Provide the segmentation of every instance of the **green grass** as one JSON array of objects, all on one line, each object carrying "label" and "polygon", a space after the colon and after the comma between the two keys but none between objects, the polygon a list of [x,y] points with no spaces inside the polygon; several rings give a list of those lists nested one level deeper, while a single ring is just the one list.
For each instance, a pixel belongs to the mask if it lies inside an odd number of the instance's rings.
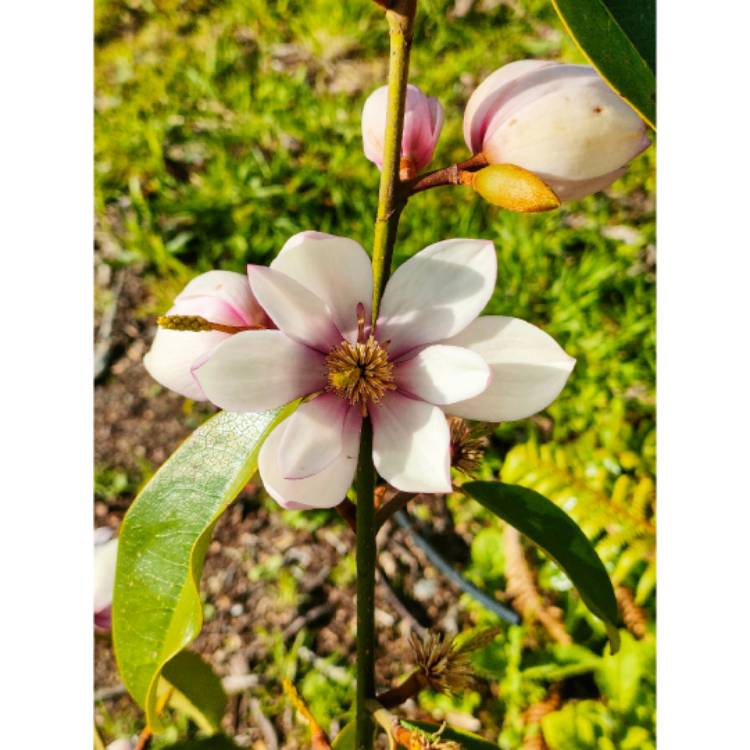
[{"label": "green grass", "polygon": [[[373,2],[216,0],[96,0],[96,200],[98,245],[106,263],[137,267],[163,310],[187,278],[214,267],[242,270],[246,263],[268,263],[291,234],[309,228],[349,236],[370,248],[379,174],[361,152],[359,112],[369,92],[384,82],[388,44],[380,12]],[[578,361],[568,385],[542,418],[498,427],[485,469],[490,473],[500,472],[506,452],[517,442],[549,441],[565,448],[570,475],[609,499],[619,476],[648,480],[654,474],[655,304],[653,253],[655,230],[653,201],[655,152],[653,147],[635,161],[627,175],[609,190],[545,215],[514,215],[494,209],[465,188],[444,188],[414,197],[403,217],[396,256],[399,263],[426,245],[450,237],[479,237],[494,240],[499,258],[498,285],[487,312],[518,316],[547,329]],[[437,167],[468,156],[462,137],[462,109],[473,87],[490,71],[518,57],[545,57],[581,62],[547,0],[506,3],[476,2],[464,18],[451,17],[453,2],[420,1],[410,80],[442,100],[447,121],[434,163]],[[536,653],[521,646],[525,628],[509,631],[493,658],[502,668],[493,672],[504,697],[488,699],[479,713],[502,727],[501,746],[514,748],[523,735],[522,711],[546,691],[546,682],[522,678],[527,660],[565,662],[553,648]],[[592,748],[622,741],[636,723],[653,740],[653,710],[617,707],[611,683],[600,676],[594,681],[608,716],[562,717],[550,731],[562,737],[564,720],[592,723]],[[552,564],[535,557],[542,589],[564,609],[567,627],[586,649],[601,655],[604,639],[561,583]],[[487,537],[477,545],[472,569],[479,582],[504,587],[502,568],[487,561]],[[456,506],[453,513],[478,531],[501,528],[476,509]],[[653,686],[649,669],[641,670],[635,690],[642,706],[652,706]],[[319,707],[327,717],[343,707],[335,690],[328,705]],[[124,480],[114,474],[101,477],[102,495]],[[635,565],[626,582],[635,590],[642,569]],[[643,603],[653,617],[653,592]],[[627,542],[611,558],[614,567]],[[444,709],[445,700],[426,702]],[[541,480],[531,472],[527,483]]]}]

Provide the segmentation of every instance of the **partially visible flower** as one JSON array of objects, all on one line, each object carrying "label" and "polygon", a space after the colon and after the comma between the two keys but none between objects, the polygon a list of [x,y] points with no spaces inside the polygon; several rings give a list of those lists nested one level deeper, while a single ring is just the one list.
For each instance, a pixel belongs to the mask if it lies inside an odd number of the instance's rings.
[{"label": "partially visible flower", "polygon": [[133,750],[137,746],[133,742],[127,739],[122,738],[114,741],[108,745],[107,744],[106,750]]},{"label": "partially visible flower", "polygon": [[387,284],[375,325],[371,320],[372,275],[369,258],[362,247],[350,239],[308,232],[290,238],[270,267],[248,266],[248,274],[253,294],[279,330],[245,331],[226,338],[194,373],[208,400],[229,411],[250,412],[274,409],[301,397],[303,402],[292,415],[273,430],[259,452],[259,470],[268,493],[286,507],[333,507],[345,497],[355,474],[363,415],[370,416],[373,430],[373,461],[380,475],[395,488],[405,492],[450,492],[450,433],[444,414],[495,422],[527,417],[546,407],[559,394],[575,363],[547,333],[518,319],[495,316],[476,318],[494,292],[497,256],[492,242],[466,239],[447,240],[427,247],[398,268]]},{"label": "partially visible flower", "polygon": [[[409,162],[412,170],[418,173],[431,162],[445,117],[442,107],[437,99],[426,95],[416,86],[409,84],[407,88],[401,151],[402,162]],[[382,170],[383,164],[388,88],[384,86],[374,91],[365,102],[362,113],[362,132],[365,156]]]},{"label": "partially visible flower", "polygon": [[576,199],[605,188],[624,173],[626,164],[650,145],[645,124],[631,107],[615,93],[591,66],[566,64],[541,60],[520,60],[501,67],[484,80],[470,97],[464,114],[464,138],[472,153],[483,152],[490,164],[513,164],[534,172],[548,184],[561,200]]},{"label": "partially visible flower", "polygon": [[176,318],[211,321],[216,326],[212,330],[177,330],[160,327],[156,334],[152,347],[144,358],[144,365],[149,374],[162,385],[192,400],[205,400],[206,396],[191,372],[214,350],[215,346],[230,336],[232,329],[242,330],[253,327],[268,327],[269,321],[253,296],[245,275],[228,271],[214,270],[192,279],[175,300],[173,307],[168,311],[165,321],[167,326],[169,318]]},{"label": "partially visible flower", "polygon": [[112,538],[114,533],[110,528],[103,527],[94,530],[94,628],[107,633],[111,628],[111,608],[117,553],[118,541],[116,537]]}]

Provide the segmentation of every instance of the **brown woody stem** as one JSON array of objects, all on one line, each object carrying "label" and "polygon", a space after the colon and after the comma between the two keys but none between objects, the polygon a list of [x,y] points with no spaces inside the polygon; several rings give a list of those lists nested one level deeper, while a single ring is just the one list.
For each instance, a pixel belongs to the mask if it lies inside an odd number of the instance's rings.
[{"label": "brown woody stem", "polygon": [[404,703],[408,700],[414,697],[427,686],[420,671],[416,670],[409,675],[402,683],[378,695],[377,700],[384,708],[394,708]]},{"label": "brown woody stem", "polygon": [[463,162],[455,164],[417,176],[403,185],[406,198],[417,193],[440,186],[466,184],[471,182],[471,173],[485,166],[489,163],[482,152]]}]

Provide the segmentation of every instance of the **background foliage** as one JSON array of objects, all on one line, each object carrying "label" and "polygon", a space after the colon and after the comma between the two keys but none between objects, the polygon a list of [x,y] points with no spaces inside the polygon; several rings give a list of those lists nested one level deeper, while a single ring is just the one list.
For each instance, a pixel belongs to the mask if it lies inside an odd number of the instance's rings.
[{"label": "background foliage", "polygon": [[[492,209],[468,191],[444,188],[414,197],[402,221],[396,262],[439,239],[463,236],[493,239],[499,255],[498,285],[488,311],[528,319],[551,333],[578,361],[567,388],[548,411],[534,419],[500,426],[493,435],[483,474],[536,489],[570,513],[596,545],[614,580],[627,629],[619,655],[606,657],[603,628],[586,610],[556,566],[521,541],[477,504],[449,497],[446,510],[453,528],[471,542],[466,568],[474,582],[502,597],[504,591],[524,617],[523,625],[510,627],[477,658],[488,686],[453,698],[424,694],[419,706],[437,718],[466,714],[481,718],[483,733],[504,748],[545,747],[560,749],[653,747],[654,738],[654,284],[654,149],[649,149],[610,190],[546,215],[517,216]],[[136,273],[146,293],[131,317],[144,330],[191,276],[214,267],[241,270],[246,262],[268,263],[291,233],[310,228],[350,236],[370,247],[379,173],[362,156],[358,116],[367,94],[385,80],[387,43],[378,9],[370,2],[223,0],[96,0],[96,218],[97,264]],[[446,107],[446,123],[434,164],[446,164],[467,157],[461,133],[463,106],[474,87],[490,71],[516,58],[537,57],[583,61],[547,0],[421,0],[410,79]],[[289,644],[272,632],[265,668],[270,676],[295,672],[300,689],[325,727],[349,710],[346,658],[325,657],[340,681],[297,656],[310,643],[308,626]],[[106,455],[97,465],[97,492],[100,502],[127,504],[137,486],[157,467],[142,459],[134,464]],[[272,581],[281,606],[294,607],[303,598],[297,582],[278,561],[238,574]],[[105,736],[132,731],[132,716],[100,703],[97,718]],[[333,522],[329,514],[278,513],[290,529],[314,529]],[[465,596],[460,599],[461,623],[496,623],[495,618]],[[285,708],[271,682],[255,696],[272,718]],[[333,586],[351,585],[353,564],[346,554],[329,573]],[[206,414],[187,406],[173,414],[192,429]],[[182,720],[155,747],[192,731]],[[104,310],[111,291],[101,288],[96,303]],[[108,373],[103,388],[118,377]]]}]

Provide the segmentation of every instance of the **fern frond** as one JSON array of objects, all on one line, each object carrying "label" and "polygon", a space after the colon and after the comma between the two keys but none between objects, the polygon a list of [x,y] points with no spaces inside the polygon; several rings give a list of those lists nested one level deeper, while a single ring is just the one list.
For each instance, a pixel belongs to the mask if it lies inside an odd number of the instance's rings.
[{"label": "fern frond", "polygon": [[526,557],[519,533],[516,529],[509,525],[504,528],[503,541],[505,557],[505,572],[507,580],[507,590],[513,600],[514,604],[521,612],[525,620],[539,622],[557,643],[569,644],[573,641],[563,626],[560,610],[547,605],[537,587],[534,575]]},{"label": "fern frond", "polygon": [[507,454],[500,472],[500,479],[504,482],[526,486],[548,497],[572,517],[591,541],[610,572],[616,586],[627,583],[635,592],[635,604],[644,605],[655,587],[655,570],[654,481],[648,476],[634,477],[622,472],[612,481],[613,474],[623,471],[617,456],[603,449],[577,443],[563,446],[552,443],[540,445],[533,439],[526,443],[514,446]]}]

